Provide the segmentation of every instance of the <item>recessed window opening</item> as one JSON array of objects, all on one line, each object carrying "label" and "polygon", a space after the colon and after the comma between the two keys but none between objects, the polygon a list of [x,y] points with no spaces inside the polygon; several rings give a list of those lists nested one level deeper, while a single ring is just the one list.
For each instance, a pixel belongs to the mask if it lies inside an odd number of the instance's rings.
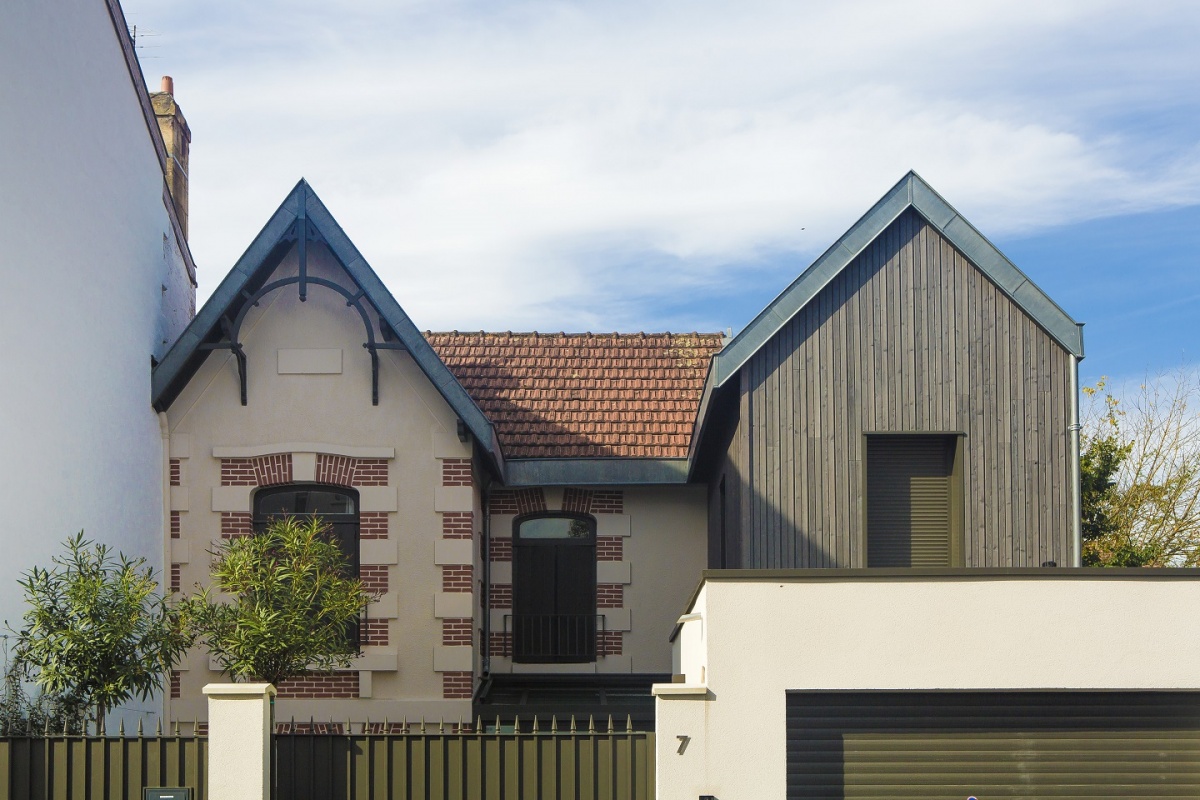
[{"label": "recessed window opening", "polygon": [[596,524],[592,517],[580,514],[552,513],[519,517],[514,523],[513,570],[513,612],[509,621],[513,660],[522,663],[587,663],[596,659]]}]

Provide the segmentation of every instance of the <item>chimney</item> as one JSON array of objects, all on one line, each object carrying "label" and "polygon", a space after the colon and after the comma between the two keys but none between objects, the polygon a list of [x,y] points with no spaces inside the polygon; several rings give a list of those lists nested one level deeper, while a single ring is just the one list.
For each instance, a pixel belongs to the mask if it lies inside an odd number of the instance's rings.
[{"label": "chimney", "polygon": [[169,76],[162,76],[160,91],[150,94],[152,105],[166,149],[167,160],[165,179],[176,208],[178,218],[184,237],[188,238],[188,164],[191,136],[187,123],[173,96],[173,79]]}]

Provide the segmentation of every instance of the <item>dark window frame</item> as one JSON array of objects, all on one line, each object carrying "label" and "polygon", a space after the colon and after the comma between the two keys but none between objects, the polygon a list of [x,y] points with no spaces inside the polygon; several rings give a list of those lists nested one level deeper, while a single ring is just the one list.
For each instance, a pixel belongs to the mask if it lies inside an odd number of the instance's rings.
[{"label": "dark window frame", "polygon": [[[594,663],[597,659],[597,523],[594,516],[575,512],[555,511],[523,514],[513,519],[513,605],[511,613],[511,653],[514,663]],[[524,610],[528,588],[522,588],[523,559],[547,548],[554,548],[555,580],[557,585],[557,571],[566,563],[574,562],[573,589],[585,588],[583,599],[575,598],[581,609],[570,613],[559,612],[563,602],[556,584],[553,612],[535,614]],[[587,524],[588,536],[552,538],[521,536],[521,525],[531,521],[549,518],[578,520]],[[531,619],[522,620],[523,615],[542,617],[559,616],[568,628],[548,631],[541,628],[546,622],[536,622]],[[569,551],[588,550],[586,558],[576,551],[574,559],[569,557]],[[575,620],[565,619],[572,616],[579,618]]]}]

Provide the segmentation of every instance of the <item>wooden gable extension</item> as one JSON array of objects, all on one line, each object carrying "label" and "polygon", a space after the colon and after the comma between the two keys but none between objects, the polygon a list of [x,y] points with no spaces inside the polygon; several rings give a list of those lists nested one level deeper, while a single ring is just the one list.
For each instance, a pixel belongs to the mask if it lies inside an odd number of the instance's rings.
[{"label": "wooden gable extension", "polygon": [[[349,306],[366,300],[378,314],[382,330],[376,336],[365,314],[367,349],[405,349],[470,432],[498,477],[504,478],[504,456],[492,425],[426,340],[308,184],[303,179],[293,189],[152,373],[152,404],[159,412],[168,408],[213,349],[229,349],[239,356],[241,370],[248,369],[236,338],[238,325],[248,306],[253,304],[280,262],[293,248],[298,249],[302,265],[307,244],[316,240],[324,244],[357,288],[359,296],[346,298]],[[297,284],[303,298],[306,280],[302,266],[301,277],[288,281]],[[311,284],[321,283],[319,278],[307,278]]]},{"label": "wooden gable extension", "polygon": [[1068,566],[1072,547],[1071,418],[1073,361],[1083,355],[1080,328],[994,249],[964,221],[913,173],[908,176],[714,359],[692,453],[709,485],[710,563],[714,566],[754,568],[867,567],[867,440],[874,436],[960,437],[955,529],[962,538],[960,563],[970,567],[1035,567],[1050,562]]}]

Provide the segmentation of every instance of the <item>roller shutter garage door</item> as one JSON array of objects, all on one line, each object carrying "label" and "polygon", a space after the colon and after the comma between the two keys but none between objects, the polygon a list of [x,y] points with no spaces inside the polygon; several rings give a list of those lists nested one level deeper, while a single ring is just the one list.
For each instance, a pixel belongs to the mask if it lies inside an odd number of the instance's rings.
[{"label": "roller shutter garage door", "polygon": [[797,692],[787,694],[787,798],[910,798],[958,800],[1008,798],[1200,798],[1200,693],[1186,692]]}]

